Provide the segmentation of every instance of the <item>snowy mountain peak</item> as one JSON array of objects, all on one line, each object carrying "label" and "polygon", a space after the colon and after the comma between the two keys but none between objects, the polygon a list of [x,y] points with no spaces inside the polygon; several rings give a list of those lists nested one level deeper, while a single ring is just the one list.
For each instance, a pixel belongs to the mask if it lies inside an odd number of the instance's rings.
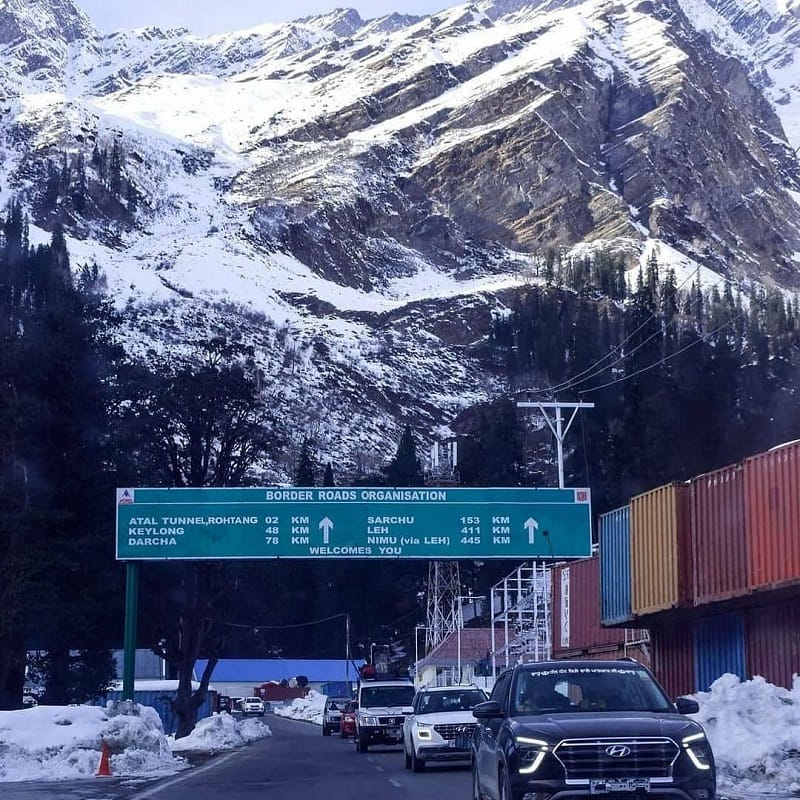
[{"label": "snowy mountain peak", "polygon": [[0,0],[0,44],[9,45],[19,41],[20,37],[45,37],[70,43],[80,39],[87,39],[96,36],[97,32],[88,16],[70,0]]}]

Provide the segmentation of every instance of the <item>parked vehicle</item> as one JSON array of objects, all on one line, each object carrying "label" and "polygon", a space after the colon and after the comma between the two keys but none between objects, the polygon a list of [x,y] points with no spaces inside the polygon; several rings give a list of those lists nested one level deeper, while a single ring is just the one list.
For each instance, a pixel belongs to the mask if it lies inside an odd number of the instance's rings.
[{"label": "parked vehicle", "polygon": [[322,732],[323,736],[330,736],[332,732],[340,730],[341,716],[343,709],[350,699],[346,697],[326,697],[323,710],[322,723]]},{"label": "parked vehicle", "polygon": [[471,710],[478,704],[487,700],[485,691],[472,685],[457,686],[433,687],[420,690],[416,695],[412,704],[413,714],[406,716],[403,726],[403,736],[405,767],[416,772],[422,772],[429,761],[457,761],[470,762],[469,744],[476,722]]},{"label": "parked vehicle", "polygon": [[218,710],[221,714],[223,712],[231,713],[232,709],[232,697],[225,695],[218,695]]},{"label": "parked vehicle", "polygon": [[254,715],[261,716],[265,715],[265,706],[263,701],[257,697],[247,697],[242,699],[241,704],[242,712],[244,716],[250,716]]},{"label": "parked vehicle", "polygon": [[354,739],[358,753],[366,753],[369,747],[376,744],[391,745],[402,745],[402,728],[406,714],[412,713],[411,705],[415,694],[413,684],[407,680],[393,680],[379,681],[360,681],[358,689],[358,708],[356,712],[356,727]]},{"label": "parked vehicle", "polygon": [[586,661],[543,662],[519,665],[503,672],[497,679],[489,700],[476,706],[472,713],[478,721],[471,744],[473,797],[498,800],[521,800],[522,796],[547,798],[654,797],[676,800],[714,800],[716,793],[715,766],[712,751],[702,726],[683,715],[699,712],[697,701],[682,697],[672,702],[647,668],[633,661]]},{"label": "parked vehicle", "polygon": [[350,700],[343,709],[340,724],[340,737],[347,738],[355,735],[355,713],[358,706],[356,700]]}]

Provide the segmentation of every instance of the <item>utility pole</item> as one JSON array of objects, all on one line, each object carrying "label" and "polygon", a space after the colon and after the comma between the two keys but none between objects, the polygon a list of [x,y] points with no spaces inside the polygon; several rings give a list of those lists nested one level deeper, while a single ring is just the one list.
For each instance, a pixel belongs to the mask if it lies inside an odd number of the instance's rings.
[{"label": "utility pole", "polygon": [[[594,408],[594,403],[580,402],[576,403],[552,401],[548,402],[518,401],[516,405],[520,408],[536,408],[541,412],[557,442],[557,451],[559,488],[565,488],[564,483],[563,442],[579,410],[584,409]],[[563,424],[562,409],[573,409],[565,428]],[[550,410],[555,412],[554,418],[551,420]]]},{"label": "utility pole", "polygon": [[350,644],[350,616],[348,611],[346,615],[346,679],[348,686],[348,690],[350,690],[349,668],[351,659]]}]

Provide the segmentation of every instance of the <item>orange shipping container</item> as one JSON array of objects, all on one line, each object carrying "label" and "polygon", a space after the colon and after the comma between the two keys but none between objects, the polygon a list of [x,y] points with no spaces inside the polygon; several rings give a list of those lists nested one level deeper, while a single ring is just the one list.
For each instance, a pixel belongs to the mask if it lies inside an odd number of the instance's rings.
[{"label": "orange shipping container", "polygon": [[743,467],[740,463],[695,477],[691,482],[692,546],[694,569],[693,602],[697,605],[720,601],[747,593],[746,528],[745,524]]},{"label": "orange shipping container", "polygon": [[633,498],[630,503],[632,611],[634,616],[641,616],[681,606],[691,602],[692,584],[691,519],[690,486],[683,483],[671,483]]},{"label": "orange shipping container", "polygon": [[745,506],[747,534],[748,586],[755,589],[800,583],[800,443],[794,442],[744,460]]}]

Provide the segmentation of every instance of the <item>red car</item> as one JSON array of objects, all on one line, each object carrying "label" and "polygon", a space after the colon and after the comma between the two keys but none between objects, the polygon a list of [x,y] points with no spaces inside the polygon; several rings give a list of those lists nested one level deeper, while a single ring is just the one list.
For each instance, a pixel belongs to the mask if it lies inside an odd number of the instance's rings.
[{"label": "red car", "polygon": [[355,734],[355,712],[358,705],[355,700],[347,702],[341,715],[340,726],[340,736],[343,738],[347,738]]}]

